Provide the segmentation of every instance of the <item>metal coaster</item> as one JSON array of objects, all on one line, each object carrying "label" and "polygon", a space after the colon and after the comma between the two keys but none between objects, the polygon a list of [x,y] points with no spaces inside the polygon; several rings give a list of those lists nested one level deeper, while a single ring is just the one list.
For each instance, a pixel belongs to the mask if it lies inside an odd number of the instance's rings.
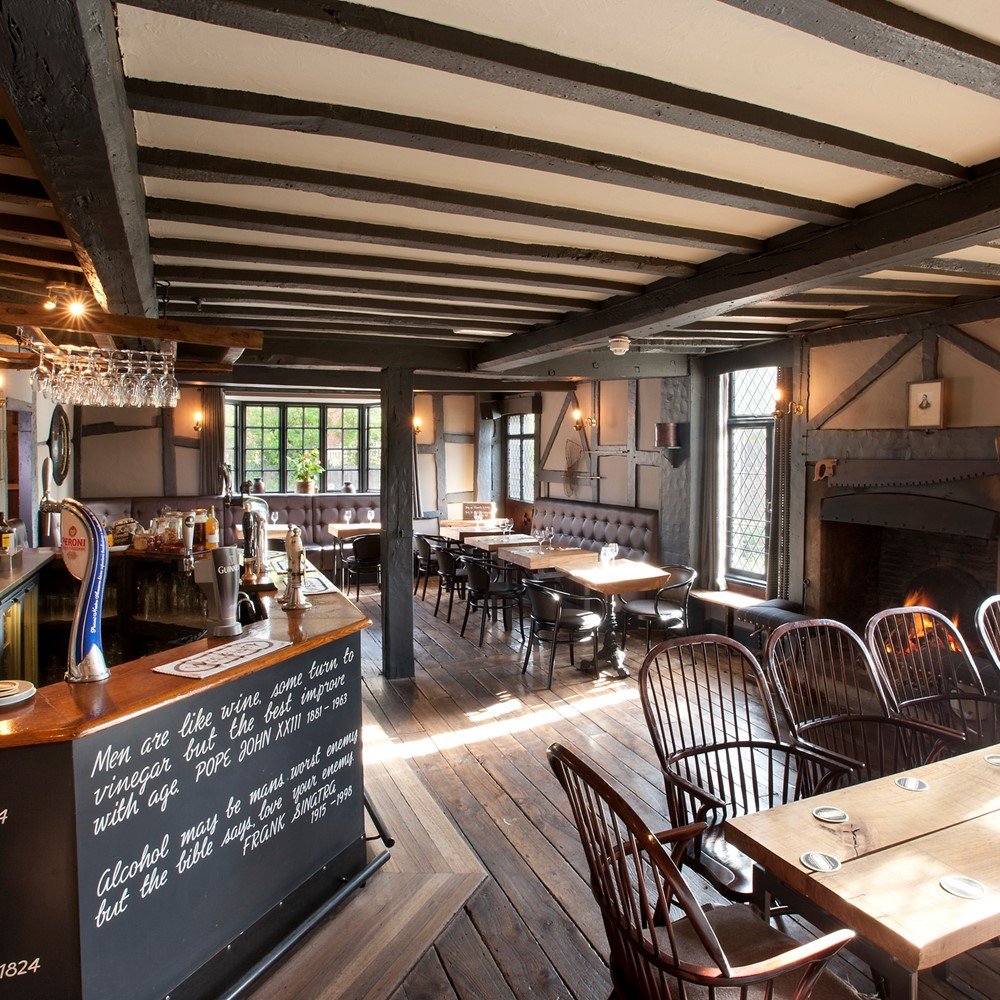
[{"label": "metal coaster", "polygon": [[821,806],[815,808],[812,813],[814,817],[821,821],[826,823],[837,824],[844,823],[849,820],[849,816],[844,810],[830,806]]},{"label": "metal coaster", "polygon": [[942,889],[951,894],[961,898],[974,900],[983,898],[986,892],[985,885],[971,878],[962,876],[949,876],[940,880],[939,884]]},{"label": "metal coaster", "polygon": [[17,681],[6,681],[0,682],[0,708],[14,705],[24,701],[34,696],[36,689],[32,683],[22,680]]},{"label": "metal coaster", "polygon": [[990,754],[985,757],[985,761],[990,764],[994,766],[1000,766],[1000,754]]},{"label": "metal coaster", "polygon": [[899,787],[905,790],[922,792],[929,789],[929,784],[924,780],[919,778],[903,776],[896,779],[895,784]]},{"label": "metal coaster", "polygon": [[836,858],[828,854],[820,852],[807,852],[800,857],[800,863],[810,870],[816,872],[832,872],[841,869],[841,862]]}]

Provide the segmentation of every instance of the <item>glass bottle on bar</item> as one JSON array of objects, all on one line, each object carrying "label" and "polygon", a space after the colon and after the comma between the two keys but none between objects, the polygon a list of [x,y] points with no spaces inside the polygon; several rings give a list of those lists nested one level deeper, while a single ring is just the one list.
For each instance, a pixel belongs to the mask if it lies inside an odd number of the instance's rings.
[{"label": "glass bottle on bar", "polygon": [[8,522],[4,513],[0,512],[0,554],[9,556],[13,554],[14,544],[14,537],[13,530]]}]

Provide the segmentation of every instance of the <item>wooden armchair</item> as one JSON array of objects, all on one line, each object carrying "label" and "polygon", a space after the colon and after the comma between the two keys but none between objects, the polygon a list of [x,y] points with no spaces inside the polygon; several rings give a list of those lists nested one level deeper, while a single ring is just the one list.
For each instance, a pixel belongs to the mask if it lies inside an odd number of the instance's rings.
[{"label": "wooden armchair", "polygon": [[[703,909],[684,881],[677,863],[690,840],[705,829],[701,824],[654,834],[606,781],[569,750],[555,743],[548,749],[549,762],[567,794],[588,863],[593,894],[600,907],[610,946],[610,966],[616,997],[633,998],[723,1000],[727,998],[805,1000],[815,994],[826,1000],[856,1000],[857,994],[823,967],[855,935],[843,929],[802,946],[771,927],[748,907],[733,905]],[[670,922],[670,906],[678,907],[684,917]]]},{"label": "wooden armchair", "polygon": [[807,620],[785,624],[771,633],[766,646],[767,673],[792,735],[799,742],[848,760],[852,770],[850,780],[867,780],[913,768],[937,759],[949,746],[964,742],[961,733],[931,723],[902,718],[892,713],[889,698],[861,638],[847,626],[832,620]]},{"label": "wooden armchair", "polygon": [[644,714],[664,781],[669,815],[674,826],[703,823],[707,828],[692,841],[686,861],[730,900],[749,901],[752,895],[752,865],[744,855],[727,844],[724,831],[725,820],[820,793],[848,774],[851,765],[804,745],[782,741],[764,673],[750,651],[731,638],[711,635],[668,640],[650,649],[639,672],[639,686]]}]

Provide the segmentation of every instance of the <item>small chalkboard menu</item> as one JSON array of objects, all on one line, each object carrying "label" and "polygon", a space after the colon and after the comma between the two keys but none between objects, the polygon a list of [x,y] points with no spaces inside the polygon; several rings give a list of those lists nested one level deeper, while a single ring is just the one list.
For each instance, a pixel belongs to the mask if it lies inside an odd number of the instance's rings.
[{"label": "small chalkboard menu", "polygon": [[[92,734],[73,743],[6,750],[0,753],[0,810],[12,803],[0,825],[0,891],[26,884],[25,867],[36,870],[40,892],[9,907],[10,896],[0,903],[4,924],[0,998],[119,997],[141,1000],[163,997],[327,863],[346,853],[364,860],[359,638],[356,634]],[[25,768],[13,777],[7,762]]]},{"label": "small chalkboard menu", "polygon": [[475,518],[477,514],[485,519],[489,519],[494,516],[495,508],[495,504],[490,502],[464,502],[462,506],[462,517],[466,520],[471,520]]}]

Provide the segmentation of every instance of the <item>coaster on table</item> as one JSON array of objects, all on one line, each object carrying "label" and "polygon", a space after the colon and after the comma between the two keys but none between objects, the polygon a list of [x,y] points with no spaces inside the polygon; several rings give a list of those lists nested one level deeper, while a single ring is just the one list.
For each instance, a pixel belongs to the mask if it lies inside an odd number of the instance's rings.
[{"label": "coaster on table", "polygon": [[807,852],[800,857],[800,862],[808,869],[815,872],[832,872],[841,869],[841,862],[836,858],[831,855],[820,852]]},{"label": "coaster on table", "polygon": [[895,784],[902,789],[912,791],[922,792],[929,790],[929,785],[924,779],[908,776],[896,778]]},{"label": "coaster on table", "polygon": [[1000,766],[1000,754],[990,754],[985,757],[986,762],[994,766]]},{"label": "coaster on table", "polygon": [[974,900],[984,898],[986,890],[983,884],[971,878],[963,876],[948,876],[941,879],[939,883],[940,887],[951,894],[961,898]]},{"label": "coaster on table", "polygon": [[34,696],[36,689],[32,683],[24,680],[6,680],[0,682],[0,708],[14,705],[27,700]]},{"label": "coaster on table", "polygon": [[821,806],[815,808],[812,813],[814,817],[821,821],[826,823],[837,824],[844,823],[849,820],[849,816],[844,810],[831,806]]}]

